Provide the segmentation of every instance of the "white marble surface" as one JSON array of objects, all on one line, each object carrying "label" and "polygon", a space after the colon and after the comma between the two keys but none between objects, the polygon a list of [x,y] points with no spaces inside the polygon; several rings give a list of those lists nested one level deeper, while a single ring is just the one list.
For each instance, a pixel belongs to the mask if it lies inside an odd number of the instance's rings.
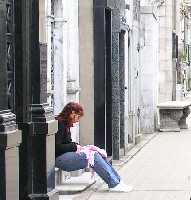
[{"label": "white marble surface", "polygon": [[157,105],[158,108],[161,109],[165,109],[167,108],[172,109],[181,109],[187,107],[191,105],[191,101],[166,101],[168,102],[164,102]]}]

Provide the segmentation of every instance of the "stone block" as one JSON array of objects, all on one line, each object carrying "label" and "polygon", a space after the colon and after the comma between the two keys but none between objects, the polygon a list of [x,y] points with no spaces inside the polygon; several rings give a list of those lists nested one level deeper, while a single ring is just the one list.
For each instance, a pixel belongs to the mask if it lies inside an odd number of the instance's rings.
[{"label": "stone block", "polygon": [[157,106],[159,109],[160,127],[160,131],[169,132],[171,131],[176,132],[181,130],[179,129],[187,129],[188,127],[188,125],[186,123],[186,119],[190,112],[190,110],[189,108],[191,104],[191,101],[169,101],[167,102],[161,103]]},{"label": "stone block", "polygon": [[59,195],[64,195],[75,194],[81,192],[85,190],[95,183],[95,179],[92,178],[92,176],[91,172],[86,172],[81,175],[77,177],[71,177],[71,178],[66,180],[63,184],[57,185],[56,187],[57,191],[58,189]]}]

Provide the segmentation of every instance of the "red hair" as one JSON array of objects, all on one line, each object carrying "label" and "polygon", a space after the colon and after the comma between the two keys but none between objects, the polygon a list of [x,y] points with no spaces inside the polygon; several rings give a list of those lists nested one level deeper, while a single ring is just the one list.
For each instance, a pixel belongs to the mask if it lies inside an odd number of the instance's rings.
[{"label": "red hair", "polygon": [[69,102],[63,109],[56,118],[56,120],[63,122],[65,126],[70,127],[74,126],[73,125],[73,123],[71,121],[70,117],[69,117],[72,112],[74,111],[74,113],[80,115],[80,117],[84,115],[83,107],[78,103],[74,102]]}]

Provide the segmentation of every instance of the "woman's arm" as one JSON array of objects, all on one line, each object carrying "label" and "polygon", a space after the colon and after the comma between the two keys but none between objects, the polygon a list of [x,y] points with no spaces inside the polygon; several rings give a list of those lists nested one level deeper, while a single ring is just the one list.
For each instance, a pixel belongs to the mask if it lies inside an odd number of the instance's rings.
[{"label": "woman's arm", "polygon": [[65,128],[62,124],[59,124],[59,129],[57,133],[56,134],[56,156],[60,155],[67,152],[75,152],[77,149],[77,143],[73,142],[72,142],[70,130]]},{"label": "woman's arm", "polygon": [[56,144],[56,153],[61,154],[68,152],[75,152],[77,149],[77,144],[74,142],[70,142],[72,143],[62,144]]}]

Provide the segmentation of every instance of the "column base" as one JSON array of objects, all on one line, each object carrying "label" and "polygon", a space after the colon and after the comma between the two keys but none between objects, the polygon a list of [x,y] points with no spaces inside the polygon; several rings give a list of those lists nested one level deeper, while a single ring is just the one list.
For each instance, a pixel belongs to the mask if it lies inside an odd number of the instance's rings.
[{"label": "column base", "polygon": [[135,144],[136,144],[140,143],[142,136],[142,134],[137,134],[135,137]]},{"label": "column base", "polygon": [[31,194],[28,196],[30,200],[59,200],[59,195],[58,190],[55,189],[53,190],[52,191],[47,193],[48,194]]},{"label": "column base", "polygon": [[160,128],[159,131],[162,132],[180,132],[180,128]]}]

